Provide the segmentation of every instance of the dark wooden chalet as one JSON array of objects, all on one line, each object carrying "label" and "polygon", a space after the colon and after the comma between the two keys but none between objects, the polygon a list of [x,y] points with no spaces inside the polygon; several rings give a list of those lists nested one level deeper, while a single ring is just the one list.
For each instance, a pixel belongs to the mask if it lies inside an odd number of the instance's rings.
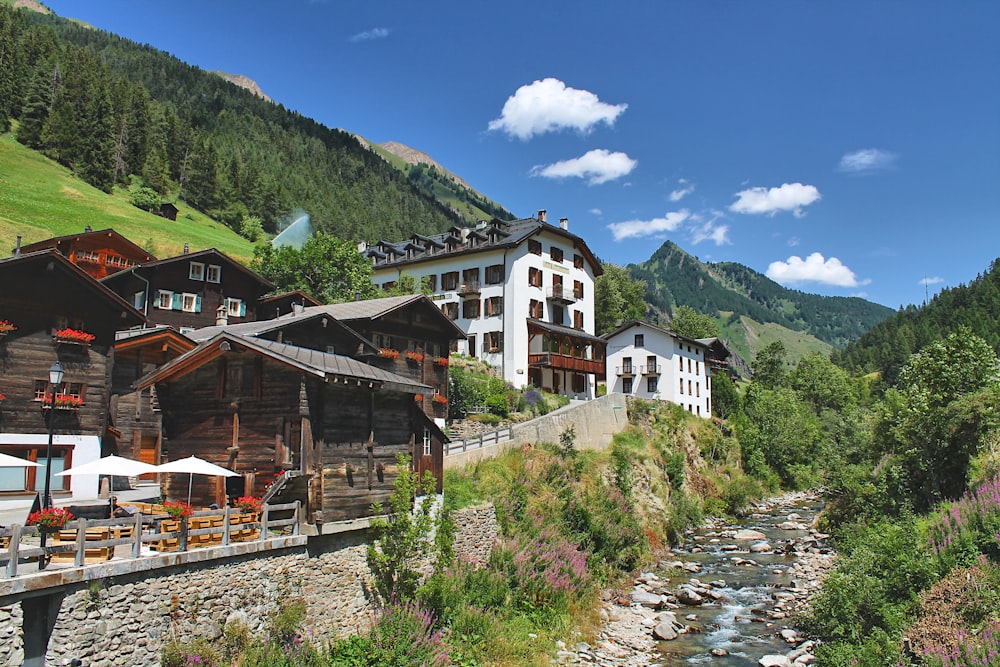
[{"label": "dark wooden chalet", "polygon": [[[431,387],[350,357],[224,331],[141,379],[136,385],[140,392],[155,387],[163,422],[163,448],[169,461],[195,455],[242,474],[235,484],[219,478],[194,476],[193,504],[204,505],[242,494],[262,495],[277,475],[281,476],[282,490],[276,502],[303,501],[308,522],[329,522],[369,516],[371,503],[386,501],[394,488],[397,452],[431,460],[440,486],[444,435],[416,404],[413,395],[427,393]],[[165,495],[176,498],[187,493],[188,476],[170,476],[163,480]]]},{"label": "dark wooden chalet", "polygon": [[293,312],[297,309],[313,306],[318,306],[322,304],[302,290],[297,290],[278,294],[262,296],[256,304],[256,320],[264,320],[279,317]]},{"label": "dark wooden chalet", "polygon": [[256,305],[260,297],[274,289],[273,284],[216,249],[208,249],[148,263],[103,279],[104,284],[145,314],[154,323],[172,326],[178,329],[192,329],[215,324],[220,317],[232,323],[251,321],[256,318]]},{"label": "dark wooden chalet", "polygon": [[112,229],[93,231],[88,226],[83,233],[55,237],[14,249],[15,254],[28,254],[43,250],[54,249],[92,276],[100,280],[107,276],[131,268],[136,265],[156,261],[156,257]]},{"label": "dark wooden chalet", "polygon": [[[50,419],[57,434],[106,437],[109,424],[108,409],[116,330],[137,326],[146,321],[140,313],[54,248],[0,260],[0,392],[5,398],[0,404],[0,432],[7,434],[47,434]],[[41,489],[44,472],[41,467],[28,471],[22,484],[26,488],[12,488],[14,477],[4,477],[0,495],[24,494]],[[4,452],[45,463],[45,447],[19,446],[14,438],[5,438]],[[65,371],[63,384],[55,391],[60,404],[54,410],[45,404],[51,397],[47,371],[58,359]],[[53,470],[71,466],[73,445],[56,445]],[[69,478],[53,477],[54,496],[69,488]]]},{"label": "dark wooden chalet", "polygon": [[159,209],[154,212],[154,214],[172,221],[176,221],[179,210],[177,206],[170,202],[162,202]]}]

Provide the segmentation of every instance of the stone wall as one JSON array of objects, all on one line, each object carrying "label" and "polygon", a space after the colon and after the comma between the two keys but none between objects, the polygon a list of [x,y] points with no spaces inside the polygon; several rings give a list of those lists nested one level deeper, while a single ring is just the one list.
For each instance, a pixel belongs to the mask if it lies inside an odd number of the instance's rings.
[{"label": "stone wall", "polygon": [[[66,587],[49,643],[46,664],[63,665],[75,658],[92,667],[121,665],[158,666],[162,646],[172,638],[190,640],[199,637],[218,640],[226,623],[239,620],[259,636],[282,598],[299,597],[307,602],[307,633],[318,643],[366,630],[374,617],[369,592],[371,577],[365,555],[368,531],[357,532],[311,538],[306,546],[197,563],[115,577]],[[482,564],[498,537],[495,513],[491,505],[456,511],[456,557]],[[0,665],[20,665],[24,658],[21,628],[22,603],[0,608]]]}]

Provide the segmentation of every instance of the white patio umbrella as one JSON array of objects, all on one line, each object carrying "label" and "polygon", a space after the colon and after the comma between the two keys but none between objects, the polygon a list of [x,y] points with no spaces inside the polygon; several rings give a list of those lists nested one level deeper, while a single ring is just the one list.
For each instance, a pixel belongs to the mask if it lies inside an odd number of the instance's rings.
[{"label": "white patio umbrella", "polygon": [[[78,475],[103,475],[129,477],[137,476],[142,474],[158,472],[156,466],[128,458],[112,455],[56,473],[55,476]],[[114,489],[114,483],[112,478],[111,489]]]},{"label": "white patio umbrella", "polygon": [[40,464],[17,457],[1,453],[0,454],[0,467],[39,467]]},{"label": "white patio umbrella", "polygon": [[192,480],[194,474],[211,476],[234,477],[240,475],[237,473],[192,455],[192,456],[163,464],[156,467],[156,472],[165,473],[189,473],[188,504],[191,502]]}]

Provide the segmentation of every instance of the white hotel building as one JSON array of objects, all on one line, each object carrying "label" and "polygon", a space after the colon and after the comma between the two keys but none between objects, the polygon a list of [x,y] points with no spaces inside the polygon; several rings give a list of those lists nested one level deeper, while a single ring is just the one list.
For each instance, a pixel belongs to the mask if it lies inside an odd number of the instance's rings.
[{"label": "white hotel building", "polygon": [[597,384],[605,378],[605,340],[594,335],[594,278],[603,272],[599,262],[581,238],[569,232],[565,217],[558,226],[547,224],[544,210],[535,218],[506,221],[495,219],[472,228],[453,227],[445,233],[431,236],[416,235],[402,242],[381,242],[363,250],[373,260],[373,281],[381,287],[391,286],[403,276],[411,276],[418,285],[425,284],[433,294],[431,298],[469,336],[466,341],[458,341],[458,352],[482,359],[500,370],[501,376],[518,388],[529,385],[582,398],[593,398]]}]

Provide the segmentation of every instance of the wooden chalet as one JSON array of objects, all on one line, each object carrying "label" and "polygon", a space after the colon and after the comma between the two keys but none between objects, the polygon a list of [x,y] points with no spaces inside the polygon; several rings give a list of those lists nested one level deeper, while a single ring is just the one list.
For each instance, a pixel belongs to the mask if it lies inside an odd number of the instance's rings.
[{"label": "wooden chalet", "polygon": [[28,254],[43,250],[54,249],[93,277],[99,280],[137,265],[155,261],[156,257],[112,229],[94,231],[88,226],[83,233],[55,237],[14,249],[15,254]]},{"label": "wooden chalet", "polygon": [[[560,393],[567,389],[580,394],[586,389],[583,385],[585,374],[593,374],[600,378],[606,377],[606,340],[577,329],[529,318],[527,322],[528,334],[528,376],[529,384],[553,393]],[[542,368],[552,369],[552,386],[544,386]],[[577,386],[567,387],[563,382],[572,382]],[[570,380],[565,380],[564,376],[570,376]]]},{"label": "wooden chalet", "polygon": [[[372,502],[385,502],[393,491],[397,453],[409,453],[415,460],[428,459],[441,482],[444,435],[414,400],[414,396],[430,392],[428,385],[347,356],[224,330],[144,377],[135,385],[140,392],[155,388],[163,424],[163,449],[170,461],[194,455],[241,473],[228,484],[221,478],[194,476],[193,504],[205,505],[243,494],[262,495],[272,483],[281,490],[271,490],[278,503],[299,499],[306,505],[308,522],[322,523],[369,516]],[[175,498],[187,494],[187,475],[169,475],[162,481],[165,495]]]},{"label": "wooden chalet", "polygon": [[733,379],[739,379],[740,374],[736,365],[730,363],[733,354],[721,339],[716,337],[697,339],[697,342],[706,346],[705,360],[711,370],[722,374],[728,376]]},{"label": "wooden chalet", "polygon": [[179,211],[178,207],[171,202],[162,202],[159,208],[153,213],[156,215],[172,221],[176,221]]},{"label": "wooden chalet", "polygon": [[[3,436],[1,451],[34,461],[45,462],[45,447],[37,444],[39,437],[24,437],[21,445],[17,435],[47,434],[50,422],[58,435],[85,436],[96,442],[106,437],[110,425],[108,409],[116,330],[142,325],[146,319],[130,305],[57,250],[53,248],[0,260],[0,388],[0,432]],[[29,495],[42,488],[43,468],[29,469],[21,480],[22,469],[1,477],[0,495]],[[55,444],[52,470],[56,472],[72,465],[74,451],[73,444]],[[48,371],[58,359],[65,371],[64,380],[56,392],[57,405],[52,409]],[[69,491],[71,479],[52,476],[54,497]]]},{"label": "wooden chalet", "polygon": [[297,309],[313,306],[318,306],[322,304],[301,289],[277,294],[262,296],[256,304],[256,320],[264,320],[279,317],[293,312]]},{"label": "wooden chalet", "polygon": [[260,297],[274,289],[274,285],[262,277],[216,249],[209,249],[151,262],[110,276],[103,280],[104,284],[145,314],[151,322],[172,326],[180,330],[197,328],[215,324],[220,317],[230,322],[243,322],[256,320],[256,305]]}]

